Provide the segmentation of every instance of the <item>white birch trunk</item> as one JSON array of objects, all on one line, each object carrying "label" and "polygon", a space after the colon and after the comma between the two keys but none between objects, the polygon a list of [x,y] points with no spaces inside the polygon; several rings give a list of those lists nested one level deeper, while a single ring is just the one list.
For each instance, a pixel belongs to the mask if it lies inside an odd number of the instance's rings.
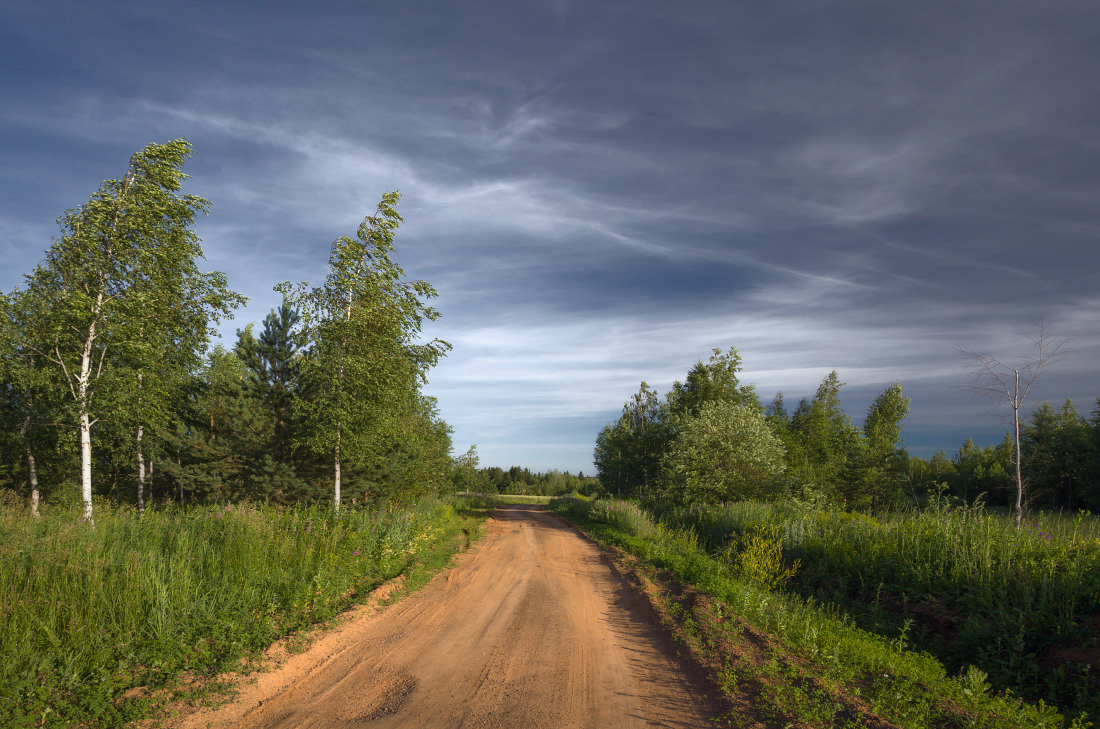
[{"label": "white birch trunk", "polygon": [[143,430],[143,425],[137,427],[136,439],[137,459],[138,472],[137,473],[137,487],[136,498],[139,514],[143,514],[145,506],[144,501],[144,493],[146,477],[145,461],[142,452]]},{"label": "white birch trunk", "polygon": [[[93,522],[92,484],[91,420],[89,410],[89,390],[92,374],[92,348],[96,335],[96,321],[94,317],[88,328],[88,334],[83,347],[80,372],[77,381],[76,396],[79,420],[81,455],[81,479],[82,499],[84,506],[84,519]],[[101,294],[96,307],[97,313],[102,300]]]},{"label": "white birch trunk", "polygon": [[91,439],[89,414],[84,410],[80,416],[81,476],[82,499],[84,507],[84,519],[90,522],[93,520],[92,489],[91,482]]},{"label": "white birch trunk", "polygon": [[[341,422],[336,422],[336,437],[334,465],[334,511],[339,511],[341,499],[341,441],[342,429]],[[342,404],[342,390],[345,374],[343,360],[343,343],[341,349],[337,380],[337,395],[338,403]],[[344,311],[344,322],[350,321],[354,300],[350,289]],[[356,279],[360,275],[364,267],[366,256],[365,247],[356,265],[355,275]]]},{"label": "white birch trunk", "polygon": [[339,512],[341,497],[341,455],[340,451],[341,437],[341,425],[337,422],[336,431],[336,441],[334,457],[334,509]]},{"label": "white birch trunk", "polygon": [[40,495],[38,485],[36,462],[29,440],[26,437],[26,430],[30,421],[30,416],[27,416],[20,431],[20,435],[23,440],[28,471],[28,480],[30,491],[29,504],[32,514],[36,517],[40,516],[39,508],[40,500]]},{"label": "white birch trunk", "polygon": [[[144,501],[144,493],[146,477],[145,466],[145,462],[142,451],[143,441],[143,425],[138,424],[136,434],[137,476],[137,484],[136,501],[139,514],[143,514],[145,506]],[[138,389],[140,390],[142,386],[142,374],[139,372],[137,377],[138,381]],[[139,397],[139,418],[140,416],[140,405],[141,401]]]},{"label": "white birch trunk", "polygon": [[35,458],[29,444],[26,448],[26,456],[28,467],[28,474],[30,489],[30,506],[32,514],[36,517],[40,516],[39,506],[40,502],[40,496]]}]

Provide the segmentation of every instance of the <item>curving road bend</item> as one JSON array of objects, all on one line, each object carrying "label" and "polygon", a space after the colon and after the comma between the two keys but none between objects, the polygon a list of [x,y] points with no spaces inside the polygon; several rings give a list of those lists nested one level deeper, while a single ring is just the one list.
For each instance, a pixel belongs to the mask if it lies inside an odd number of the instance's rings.
[{"label": "curving road bend", "polygon": [[485,536],[448,571],[438,575],[427,587],[378,613],[366,613],[325,636],[310,649],[244,689],[239,700],[216,711],[190,715],[184,727],[264,729],[368,727],[382,729],[566,728],[707,727],[717,710],[656,624],[649,602],[618,574],[606,555],[565,522],[538,505],[511,505],[498,508],[487,523]]}]

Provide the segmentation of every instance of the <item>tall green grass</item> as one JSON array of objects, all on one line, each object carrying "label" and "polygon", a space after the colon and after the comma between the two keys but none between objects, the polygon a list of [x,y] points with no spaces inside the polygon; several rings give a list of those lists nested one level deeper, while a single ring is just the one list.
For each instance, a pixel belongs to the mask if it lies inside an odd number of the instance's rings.
[{"label": "tall green grass", "polygon": [[[862,697],[878,714],[903,727],[930,729],[944,727],[1066,727],[1065,719],[1043,700],[1027,704],[1009,692],[993,693],[986,671],[971,667],[955,676],[930,654],[909,650],[904,636],[885,637],[863,630],[837,605],[824,605],[812,598],[767,589],[738,568],[738,554],[711,548],[717,537],[728,547],[738,531],[728,528],[731,523],[744,524],[745,532],[798,543],[811,543],[824,536],[831,523],[838,543],[851,534],[847,527],[873,529],[882,526],[867,517],[831,515],[832,521],[808,524],[775,517],[775,513],[809,515],[792,508],[752,504],[685,510],[664,509],[659,521],[638,505],[626,502],[557,500],[551,506],[594,532],[599,538],[622,547],[722,601],[730,613],[779,639],[785,647],[815,667],[817,684]],[[820,726],[845,726],[845,720],[836,705],[805,681],[785,679],[779,668],[759,683],[762,701],[769,703],[776,716]],[[854,565],[862,547],[858,544],[851,553]],[[804,713],[809,705],[817,706],[813,715]],[[760,544],[760,540],[744,540],[741,544]]]},{"label": "tall green grass", "polygon": [[727,549],[750,535],[772,530],[780,535],[786,559],[802,562],[795,585],[801,592],[846,608],[863,605],[861,625],[886,632],[904,626],[908,639],[933,652],[954,671],[973,663],[988,673],[994,686],[1013,689],[1033,699],[1043,698],[1075,710],[1100,711],[1100,690],[1089,666],[1057,662],[1053,656],[1060,646],[1097,641],[1089,623],[1100,601],[1100,520],[1086,514],[1033,516],[1019,532],[1009,518],[986,513],[980,506],[960,506],[937,499],[921,513],[907,512],[877,520],[864,514],[753,502],[659,509],[661,521],[693,529],[712,553]]},{"label": "tall green grass", "polygon": [[352,599],[398,573],[455,532],[454,507],[427,499],[411,509],[346,510],[336,514],[329,508],[281,508],[241,505],[155,509],[140,516],[129,510],[98,510],[94,525],[79,523],[75,511],[55,510],[36,520],[20,507],[0,506],[0,718],[5,726],[67,726],[77,720],[113,727],[141,713],[140,702],[121,698],[130,686],[161,686],[182,672],[209,676],[293,630],[327,619],[346,608]]}]

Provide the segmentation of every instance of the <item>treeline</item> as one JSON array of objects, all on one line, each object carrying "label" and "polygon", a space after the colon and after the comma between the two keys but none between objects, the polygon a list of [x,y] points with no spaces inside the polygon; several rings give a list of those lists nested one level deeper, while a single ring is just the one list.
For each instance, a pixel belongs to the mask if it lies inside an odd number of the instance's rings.
[{"label": "treeline", "polygon": [[[1068,398],[1057,410],[1047,402],[1042,403],[1031,413],[1030,422],[1021,425],[1022,468],[1030,507],[1041,508],[1100,511],[1100,399],[1087,419]],[[1015,458],[1014,444],[1010,432],[1004,438],[997,446],[978,447],[969,439],[949,458],[944,451],[938,451],[928,460],[917,457],[910,457],[906,479],[919,484],[945,483],[949,493],[968,502],[983,494],[987,504],[1009,505],[1013,497]]]},{"label": "treeline", "polygon": [[507,470],[497,467],[482,468],[480,473],[485,492],[503,494],[521,494],[551,496],[561,496],[575,493],[589,495],[598,490],[599,482],[595,477],[585,476],[582,470],[576,476],[567,471],[563,472],[555,469],[545,473],[533,473],[524,467],[513,466]]},{"label": "treeline", "polygon": [[533,473],[527,467],[513,466],[506,470],[496,467],[479,468],[479,457],[476,444],[470,447],[466,453],[454,459],[453,480],[454,489],[461,492],[555,496],[574,494],[590,495],[599,491],[600,483],[598,479],[584,476],[583,471],[574,476],[567,471],[563,472],[553,469],[546,473]]},{"label": "treeline", "polygon": [[92,517],[93,496],[144,506],[150,498],[186,502],[248,499],[277,503],[393,499],[409,502],[422,492],[450,489],[452,472],[450,429],[421,390],[429,370],[450,348],[446,341],[421,341],[421,325],[440,316],[428,303],[437,293],[426,281],[408,281],[393,259],[399,193],[387,193],[352,237],[340,237],[331,246],[327,278],[319,285],[283,283],[275,287],[285,299],[256,332],[252,324],[240,331],[233,348],[209,347],[214,325],[245,301],[219,272],[201,273],[196,262],[204,256],[192,224],[211,203],[180,191],[190,144],[180,139],[164,145],[152,144],[133,156],[124,179],[106,181],[87,203],[60,216],[61,234],[22,286],[0,296],[0,486],[23,494],[37,511],[39,498],[83,503],[86,518]]},{"label": "treeline", "polygon": [[[859,425],[840,407],[841,383],[836,371],[827,374],[812,397],[802,398],[791,411],[780,393],[765,405],[752,386],[740,383],[741,359],[735,347],[726,352],[715,349],[708,362],[700,361],[662,397],[644,382],[625,404],[621,416],[598,434],[594,455],[600,482],[609,493],[690,503],[717,503],[751,498],[773,499],[786,497],[876,511],[906,504],[920,507],[930,492],[945,490],[969,501],[981,496],[988,505],[1009,505],[1015,497],[1015,446],[1010,435],[998,446],[981,449],[968,440],[952,458],[939,451],[929,460],[909,455],[901,444],[901,426],[910,406],[900,383],[894,383],[875,398]],[[1031,507],[1100,508],[1100,402],[1088,421],[1068,402],[1058,411],[1044,403],[1021,430],[1022,460],[1027,496]]]}]

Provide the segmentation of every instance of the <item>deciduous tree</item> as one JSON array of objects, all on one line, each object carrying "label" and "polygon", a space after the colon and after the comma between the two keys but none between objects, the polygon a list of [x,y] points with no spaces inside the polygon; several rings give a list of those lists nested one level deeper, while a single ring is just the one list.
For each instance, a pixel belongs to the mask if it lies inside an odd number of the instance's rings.
[{"label": "deciduous tree", "polygon": [[685,422],[665,461],[666,476],[674,497],[687,502],[713,503],[758,497],[768,493],[772,479],[783,472],[785,466],[783,445],[771,429],[759,409],[747,404],[712,401],[702,404],[697,416]]},{"label": "deciduous tree", "polygon": [[668,395],[669,409],[674,416],[683,418],[697,416],[703,403],[714,401],[749,404],[759,408],[759,402],[753,387],[741,384],[738,376],[741,369],[741,357],[736,348],[731,346],[725,354],[718,348],[714,348],[708,362],[697,361],[682,382],[676,381]]},{"label": "deciduous tree", "polygon": [[192,148],[189,142],[181,139],[162,145],[152,143],[133,156],[124,178],[106,181],[87,203],[60,216],[61,234],[26,283],[27,329],[24,333],[28,348],[54,367],[72,403],[72,416],[80,435],[81,487],[86,519],[92,516],[92,429],[102,416],[108,415],[142,368],[157,357],[149,343],[183,349],[204,346],[208,323],[244,300],[229,289],[222,273],[201,273],[196,263],[203,253],[192,227],[197,214],[206,212],[210,202],[196,196],[179,194],[184,175],[181,169]]},{"label": "deciduous tree", "polygon": [[853,459],[857,453],[860,433],[841,406],[839,392],[844,383],[840,382],[838,374],[834,369],[825,377],[810,400],[803,399],[791,417],[784,438],[788,451],[788,464],[804,498],[836,498],[843,487]]},{"label": "deciduous tree", "polygon": [[649,491],[662,477],[661,463],[672,437],[672,426],[667,405],[661,401],[656,391],[643,380],[637,392],[625,404],[619,420],[609,425],[598,435],[594,458],[601,481],[607,490],[619,494]]},{"label": "deciduous tree", "polygon": [[306,443],[318,454],[326,453],[333,459],[334,507],[340,509],[342,468],[347,457],[361,459],[382,447],[386,434],[400,427],[401,418],[418,407],[418,386],[425,380],[427,371],[450,349],[449,343],[436,339],[426,343],[417,342],[424,322],[437,319],[440,314],[425,302],[438,294],[426,281],[404,281],[404,270],[391,259],[396,231],[402,220],[396,209],[400,194],[394,191],[384,194],[373,215],[367,216],[358,228],[357,238],[341,237],[332,244],[327,278],[322,286],[280,284],[276,289],[302,311],[302,341],[310,351],[303,363],[308,380],[318,389],[305,411],[310,422]]}]

